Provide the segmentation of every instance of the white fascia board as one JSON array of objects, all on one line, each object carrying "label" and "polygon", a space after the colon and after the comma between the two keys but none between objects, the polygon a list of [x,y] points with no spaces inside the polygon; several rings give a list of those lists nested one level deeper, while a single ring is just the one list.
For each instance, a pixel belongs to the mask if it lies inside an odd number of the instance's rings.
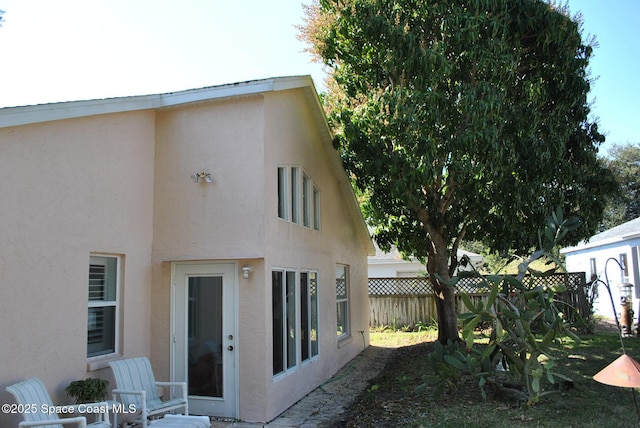
[{"label": "white fascia board", "polygon": [[640,232],[638,233],[632,233],[625,235],[613,237],[608,239],[604,239],[593,242],[583,242],[577,245],[572,247],[567,247],[560,250],[561,254],[565,254],[595,248],[604,246],[608,246],[612,244],[621,243],[631,240],[635,239],[640,238]]},{"label": "white fascia board", "polygon": [[244,96],[273,91],[273,80],[268,80],[264,81],[256,81],[238,84],[213,87],[163,94],[159,95],[160,100],[158,108],[166,107],[170,107],[206,101]]},{"label": "white fascia board", "polygon": [[563,254],[571,253],[609,245],[626,241],[630,237],[616,237],[612,238],[606,239],[596,241],[592,243],[588,242],[584,242],[577,245],[578,246],[564,248],[560,250],[560,253]]},{"label": "white fascia board", "polygon": [[267,92],[305,87],[314,88],[312,79],[308,76],[294,76],[259,80],[162,94],[91,100],[65,102],[16,107],[0,108],[0,128],[35,123],[122,112],[164,108],[188,104],[257,94]]},{"label": "white fascia board", "polygon": [[114,113],[155,108],[158,103],[158,95],[149,95],[145,96],[118,98],[99,100],[78,101],[36,105],[32,106],[12,107],[0,109],[0,128],[14,126],[51,121],[61,120],[94,115]]}]

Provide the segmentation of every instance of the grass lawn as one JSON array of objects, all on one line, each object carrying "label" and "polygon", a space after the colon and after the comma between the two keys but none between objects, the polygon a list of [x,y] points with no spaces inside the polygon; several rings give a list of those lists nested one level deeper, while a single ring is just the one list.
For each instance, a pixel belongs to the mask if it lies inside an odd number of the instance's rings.
[{"label": "grass lawn", "polygon": [[[421,375],[433,372],[426,358],[437,335],[433,330],[419,333],[393,332],[371,332],[371,346],[396,347],[395,355],[382,373],[371,381],[369,387],[350,407],[341,426],[358,427],[537,427],[589,428],[631,427],[639,425],[632,390],[604,385],[593,380],[592,376],[621,355],[620,337],[615,333],[603,332],[582,336],[582,344],[566,341],[565,354],[559,351],[561,367],[557,371],[573,379],[573,386],[546,396],[532,408],[525,409],[510,398],[487,389],[487,400],[482,399],[476,379],[463,379],[455,390],[438,400],[434,399],[428,387],[424,393],[416,393],[415,389],[422,383]],[[624,338],[627,355],[640,362],[640,337]],[[552,390],[555,386],[546,384],[544,389]]]}]

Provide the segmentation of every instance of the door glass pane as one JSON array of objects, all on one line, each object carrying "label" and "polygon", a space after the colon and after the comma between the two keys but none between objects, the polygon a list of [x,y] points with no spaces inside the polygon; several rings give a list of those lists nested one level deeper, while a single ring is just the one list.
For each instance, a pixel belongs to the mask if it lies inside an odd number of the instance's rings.
[{"label": "door glass pane", "polygon": [[189,286],[188,295],[188,375],[189,395],[219,397],[223,397],[223,366],[222,341],[222,313],[223,309],[222,300],[222,277],[190,277],[188,281]]}]

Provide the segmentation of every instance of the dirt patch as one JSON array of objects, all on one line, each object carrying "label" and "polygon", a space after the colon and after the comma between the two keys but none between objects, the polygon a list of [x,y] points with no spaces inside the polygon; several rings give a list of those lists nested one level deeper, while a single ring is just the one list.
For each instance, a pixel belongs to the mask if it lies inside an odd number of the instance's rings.
[{"label": "dirt patch", "polygon": [[[431,393],[427,392],[419,394],[415,392],[416,388],[423,383],[422,375],[431,371],[428,355],[433,351],[434,344],[430,342],[395,349],[379,374],[371,379],[363,390],[331,426],[335,428],[348,428],[405,426],[424,415],[429,407],[434,405],[434,399]],[[460,406],[467,402],[476,402],[480,398],[476,380],[468,379],[469,385],[458,385],[455,400],[438,400],[438,406]],[[595,331],[617,332],[618,330],[614,320],[599,320],[595,326]],[[503,396],[488,390],[487,400],[500,406],[509,401]]]},{"label": "dirt patch", "polygon": [[[427,358],[428,354],[433,350],[433,343],[425,343],[396,349],[385,367],[378,376],[372,379],[365,390],[357,397],[333,427],[380,427],[403,426],[415,416],[415,412],[419,412],[433,400],[424,394],[418,394],[414,392],[417,386],[421,384],[425,366],[429,364]],[[415,367],[415,370],[407,370],[407,366]]]}]

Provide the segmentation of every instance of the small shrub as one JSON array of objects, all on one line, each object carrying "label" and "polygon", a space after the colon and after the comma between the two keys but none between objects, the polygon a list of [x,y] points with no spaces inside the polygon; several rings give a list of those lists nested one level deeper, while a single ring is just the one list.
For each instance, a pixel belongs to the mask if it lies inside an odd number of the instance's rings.
[{"label": "small shrub", "polygon": [[436,329],[435,325],[437,325],[435,323],[431,325],[427,324],[422,321],[418,321],[414,326],[414,330],[417,332],[427,331],[429,330]]},{"label": "small shrub", "polygon": [[66,394],[74,399],[76,404],[90,403],[104,401],[107,396],[108,381],[103,379],[95,378],[86,378],[88,379],[72,381],[65,389]]}]

